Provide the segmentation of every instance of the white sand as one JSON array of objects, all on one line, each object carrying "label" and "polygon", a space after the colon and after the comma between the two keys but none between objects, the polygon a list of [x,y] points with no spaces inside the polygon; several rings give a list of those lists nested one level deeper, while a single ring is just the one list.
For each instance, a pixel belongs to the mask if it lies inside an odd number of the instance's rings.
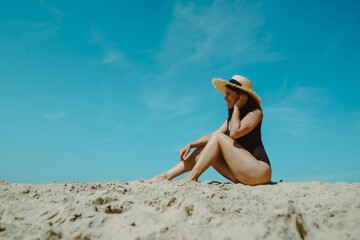
[{"label": "white sand", "polygon": [[129,182],[62,183],[28,184],[8,183],[0,179],[0,239],[198,239],[360,239],[360,183],[326,183],[318,182],[296,183],[282,182],[274,185],[246,186],[240,184],[203,182],[199,183],[192,183],[182,186],[175,186],[170,182],[153,183]]}]

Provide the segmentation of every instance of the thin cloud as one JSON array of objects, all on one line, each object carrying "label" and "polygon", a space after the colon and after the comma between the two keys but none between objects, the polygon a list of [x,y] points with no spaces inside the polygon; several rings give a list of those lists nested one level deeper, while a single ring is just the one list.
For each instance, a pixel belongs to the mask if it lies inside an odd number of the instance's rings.
[{"label": "thin cloud", "polygon": [[62,25],[62,21],[63,13],[59,10],[57,9],[53,6],[49,4],[44,0],[42,0],[41,3],[41,5],[43,5],[50,10],[54,17],[57,23],[57,24]]},{"label": "thin cloud", "polygon": [[105,42],[106,38],[106,36],[102,33],[98,31],[94,30],[96,29],[91,29],[89,33],[89,38],[87,42],[91,44],[102,43],[100,42]]},{"label": "thin cloud", "polygon": [[66,115],[66,111],[64,110],[60,111],[62,112],[54,113],[42,113],[41,116],[45,119],[55,122],[57,122],[63,119]]},{"label": "thin cloud", "polygon": [[236,3],[229,3],[222,1],[215,1],[209,6],[199,8],[192,2],[185,4],[177,2],[174,8],[173,13],[174,18],[167,28],[162,52],[158,55],[159,61],[166,65],[175,63],[178,65],[190,65],[194,63],[202,63],[207,62],[215,64],[225,62],[229,64],[244,64],[264,62],[273,62],[278,61],[284,58],[281,54],[270,50],[269,44],[271,41],[271,36],[258,36],[259,28],[265,24],[265,21],[260,13],[262,5],[256,4],[249,5]]},{"label": "thin cloud", "polygon": [[22,41],[29,42],[29,40],[42,38],[43,39],[48,39],[57,36],[62,24],[62,19],[63,15],[62,12],[57,9],[43,0],[42,0],[41,5],[46,7],[51,13],[54,17],[55,22],[50,20],[35,21],[23,20],[16,19],[7,21],[6,24],[8,26],[12,29],[16,29],[21,38]]},{"label": "thin cloud", "polygon": [[297,86],[287,95],[282,94],[281,99],[274,101],[271,105],[264,108],[264,116],[268,119],[277,122],[275,123],[282,127],[279,130],[290,134],[297,137],[306,139],[315,135],[324,128],[324,124],[334,121],[333,118],[326,115],[321,115],[321,108],[329,102],[329,100],[325,89],[306,86]]},{"label": "thin cloud", "polygon": [[105,52],[105,55],[101,61],[101,63],[106,64],[115,62],[123,59],[125,56],[124,54],[116,50],[109,50]]},{"label": "thin cloud", "polygon": [[292,92],[284,101],[288,104],[289,102],[292,104],[298,103],[305,104],[309,104],[320,105],[325,104],[328,102],[328,98],[325,96],[327,91],[326,89],[321,88],[317,88],[309,86],[297,86]]},{"label": "thin cloud", "polygon": [[163,121],[175,117],[190,113],[194,110],[194,102],[199,101],[194,98],[196,97],[188,96],[178,97],[174,95],[169,94],[164,91],[160,91],[157,93],[152,93],[151,97],[148,98],[149,94],[145,94],[146,98],[143,98],[143,101],[154,115],[158,117],[155,118],[159,121]]},{"label": "thin cloud", "polygon": [[[139,96],[150,111],[152,116],[157,116],[153,119],[161,121],[191,113],[196,109],[193,105],[203,99],[194,90],[180,84],[184,74],[191,72],[194,79],[200,74],[193,71],[197,64],[202,65],[202,71],[213,70],[214,65],[221,65],[227,68],[261,62],[272,62],[284,59],[280,53],[270,50],[271,35],[259,36],[259,28],[266,24],[261,12],[261,5],[257,4],[229,3],[222,1],[215,1],[210,5],[200,7],[192,2],[185,4],[179,1],[173,7],[173,18],[166,28],[163,41],[158,52],[153,51],[152,55],[156,64],[156,71],[161,74],[143,73],[134,62],[128,61],[127,55],[118,48],[117,44],[108,39],[106,35],[94,28],[89,31],[88,44],[98,47],[101,55],[95,60],[86,61],[91,64],[113,64],[122,68],[126,67],[128,75],[134,75],[142,83],[139,88]],[[178,82],[177,87],[171,82]],[[225,68],[218,71],[226,72]]]},{"label": "thin cloud", "polygon": [[[209,6],[198,6],[192,2],[184,4],[178,0],[173,9],[173,19],[166,28],[163,42],[159,51],[153,53],[154,58],[158,65],[160,74],[145,74],[141,77],[143,81],[141,93],[147,97],[142,100],[155,114],[161,114],[160,121],[166,119],[194,112],[194,103],[201,101],[201,97],[186,86],[181,86],[182,81],[179,76],[184,77],[191,72],[191,77],[196,79],[200,72],[193,71],[197,66],[201,66],[202,72],[200,77],[204,79],[204,72],[213,71],[213,66],[218,65],[218,71],[225,72],[227,68],[255,63],[273,62],[283,59],[282,54],[270,50],[271,36],[258,36],[259,28],[264,25],[265,21],[261,14],[261,5],[255,4],[250,5],[220,1],[215,1]],[[174,88],[169,79],[174,82],[179,81],[178,89]],[[156,92],[148,90],[157,88]],[[164,94],[167,92],[173,92],[173,94]],[[181,95],[180,90],[184,90]]]},{"label": "thin cloud", "polygon": [[125,53],[119,50],[116,44],[112,42],[107,39],[106,35],[94,29],[90,29],[89,36],[87,42],[89,44],[99,48],[101,57],[97,60],[87,60],[86,62],[90,64],[115,64],[120,67],[122,67],[129,66],[127,58]]},{"label": "thin cloud", "polygon": [[27,41],[32,38],[37,39],[39,38],[46,39],[56,36],[58,34],[59,28],[57,25],[46,22],[22,21],[24,20],[11,20],[6,23],[7,25],[13,29],[17,29],[21,36],[22,36],[22,40],[26,40]]}]

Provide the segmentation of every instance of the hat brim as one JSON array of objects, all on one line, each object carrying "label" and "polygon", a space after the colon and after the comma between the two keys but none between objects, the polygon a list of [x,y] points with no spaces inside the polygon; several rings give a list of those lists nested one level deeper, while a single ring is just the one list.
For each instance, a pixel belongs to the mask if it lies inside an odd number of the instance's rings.
[{"label": "hat brim", "polygon": [[225,95],[226,93],[227,85],[230,85],[241,90],[246,92],[258,102],[259,106],[261,106],[261,100],[259,96],[253,91],[235,84],[229,82],[229,81],[218,78],[214,78],[213,80],[212,78],[212,82],[217,91]]}]

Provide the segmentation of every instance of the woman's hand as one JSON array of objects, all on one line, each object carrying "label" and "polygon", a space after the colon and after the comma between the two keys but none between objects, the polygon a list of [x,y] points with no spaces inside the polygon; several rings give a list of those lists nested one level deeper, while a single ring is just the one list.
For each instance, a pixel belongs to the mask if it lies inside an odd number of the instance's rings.
[{"label": "woman's hand", "polygon": [[181,161],[185,161],[189,152],[190,152],[191,147],[190,144],[187,144],[184,148],[180,150],[180,153],[179,158]]},{"label": "woman's hand", "polygon": [[241,94],[238,101],[235,103],[235,106],[239,109],[241,109],[246,104],[248,99],[248,95],[244,94]]}]

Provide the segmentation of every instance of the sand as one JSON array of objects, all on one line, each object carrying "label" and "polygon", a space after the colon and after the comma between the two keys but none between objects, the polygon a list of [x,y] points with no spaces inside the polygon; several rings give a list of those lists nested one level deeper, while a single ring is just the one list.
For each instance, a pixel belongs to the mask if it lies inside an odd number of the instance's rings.
[{"label": "sand", "polygon": [[10,183],[0,179],[0,239],[360,239],[360,183],[288,182],[281,182],[273,185],[247,186],[240,184],[207,181],[198,183],[194,182],[181,186],[175,186],[170,182],[142,183],[138,181],[124,182],[115,181],[109,182],[76,183],[72,182],[39,184]]}]

